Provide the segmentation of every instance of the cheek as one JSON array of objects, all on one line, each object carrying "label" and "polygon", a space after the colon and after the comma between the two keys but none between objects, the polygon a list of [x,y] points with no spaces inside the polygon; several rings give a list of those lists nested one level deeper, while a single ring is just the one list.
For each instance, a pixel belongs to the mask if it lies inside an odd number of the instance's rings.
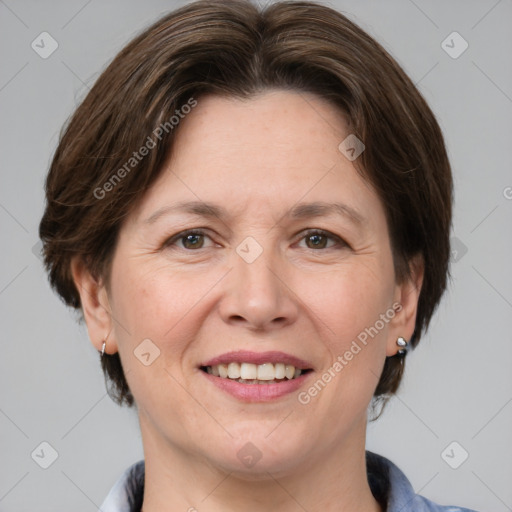
[{"label": "cheek", "polygon": [[211,297],[215,295],[215,287],[225,273],[220,269],[207,269],[190,272],[178,271],[167,263],[157,259],[142,263],[136,260],[118,268],[113,294],[116,298],[115,307],[113,313],[121,329],[117,329],[121,357],[125,356],[124,360],[131,360],[130,355],[144,339],[151,339],[160,348],[159,364],[171,367],[181,362],[198,331],[204,323],[211,309]]},{"label": "cheek", "polygon": [[[346,343],[356,338],[359,334],[375,324],[392,306],[394,289],[390,273],[381,269],[375,270],[376,265],[366,265],[353,263],[332,272],[303,281],[303,293],[304,301],[324,324],[331,344],[342,349]],[[379,330],[386,330],[381,326]]]},{"label": "cheek", "polygon": [[[126,379],[140,409],[153,414],[161,409],[161,403],[172,403],[174,408],[179,411],[187,407],[185,397],[179,391],[179,385],[175,379],[182,380],[175,367],[180,365],[187,346],[192,335],[188,321],[193,306],[206,291],[207,282],[203,285],[187,286],[187,280],[165,265],[148,262],[139,264],[135,259],[129,264],[119,265],[116,269],[115,279],[112,294],[116,298],[112,313],[116,319],[115,328],[119,343],[118,349]],[[169,415],[169,411],[162,411],[164,420]]]},{"label": "cheek", "polygon": [[[324,367],[318,376],[321,381],[311,390],[311,400],[319,400],[315,397],[324,394],[330,398],[322,402],[341,410],[363,410],[371,399],[384,363],[389,320],[395,315],[392,308],[393,300],[393,291],[392,274],[375,273],[375,266],[354,264],[332,274],[308,283],[304,296],[309,297],[307,305],[321,321],[325,335],[323,339],[328,356]],[[376,279],[376,275],[380,275],[380,279]]]},{"label": "cheek", "polygon": [[130,327],[129,331],[136,335],[153,336],[158,339],[178,321],[188,310],[201,292],[202,285],[195,280],[185,279],[178,273],[165,264],[154,262],[138,262],[136,260],[130,263],[118,266],[113,294],[116,298],[115,311],[120,319],[124,318]]}]

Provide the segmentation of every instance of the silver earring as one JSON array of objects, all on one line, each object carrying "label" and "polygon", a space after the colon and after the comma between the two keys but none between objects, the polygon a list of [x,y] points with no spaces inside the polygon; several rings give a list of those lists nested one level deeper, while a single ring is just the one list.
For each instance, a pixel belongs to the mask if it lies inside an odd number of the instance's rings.
[{"label": "silver earring", "polygon": [[104,340],[102,345],[101,356],[102,357],[104,356],[106,345],[106,340]]},{"label": "silver earring", "polygon": [[396,343],[398,347],[400,347],[401,348],[397,351],[397,355],[402,356],[402,357],[406,355],[409,348],[408,343],[403,337],[398,337]]}]

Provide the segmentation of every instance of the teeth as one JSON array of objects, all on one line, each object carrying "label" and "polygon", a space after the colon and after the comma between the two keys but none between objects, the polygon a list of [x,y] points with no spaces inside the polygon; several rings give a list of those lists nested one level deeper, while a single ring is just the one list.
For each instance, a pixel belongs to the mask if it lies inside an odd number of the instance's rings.
[{"label": "teeth", "polygon": [[261,384],[270,383],[275,380],[281,380],[286,379],[290,380],[301,376],[302,370],[291,365],[286,365],[282,363],[267,363],[259,365],[248,363],[240,363],[232,362],[228,364],[222,364],[206,367],[206,371],[210,374],[224,378],[228,378],[240,382],[250,384]]},{"label": "teeth", "polygon": [[241,371],[240,364],[232,362],[234,363],[229,363],[227,368],[228,376],[231,379],[237,379],[241,377],[240,369]]},{"label": "teeth", "polygon": [[274,365],[271,363],[265,363],[267,364],[258,365],[257,370],[257,379],[260,380],[274,380],[275,378],[275,374]]},{"label": "teeth", "polygon": [[[246,363],[242,363],[240,366],[240,377],[245,380],[253,380],[258,378],[258,367],[254,364]],[[232,363],[235,364],[237,363]]]},{"label": "teeth", "polygon": [[228,376],[228,366],[224,364],[215,365],[218,367],[219,376],[223,378],[227,378]]},{"label": "teeth", "polygon": [[275,378],[278,379],[284,379],[285,377],[285,365],[281,363],[278,363],[274,365],[275,373]]}]

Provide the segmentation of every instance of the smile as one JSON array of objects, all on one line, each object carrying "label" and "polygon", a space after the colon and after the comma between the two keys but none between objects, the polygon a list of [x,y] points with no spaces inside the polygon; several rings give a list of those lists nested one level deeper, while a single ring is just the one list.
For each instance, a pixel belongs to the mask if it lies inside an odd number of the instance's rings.
[{"label": "smile", "polygon": [[204,376],[209,384],[212,384],[224,393],[230,395],[239,401],[248,402],[267,402],[296,392],[315,371],[313,364],[292,354],[276,351],[259,352],[247,350],[239,350],[225,353],[208,360],[201,362],[198,366],[199,374]]},{"label": "smile", "polygon": [[256,364],[244,362],[240,363],[236,362],[201,367],[201,369],[211,375],[225,379],[229,379],[244,384],[261,384],[265,385],[288,381],[298,378],[301,374],[309,372],[311,370],[296,368],[295,366],[282,363],[272,363]]}]

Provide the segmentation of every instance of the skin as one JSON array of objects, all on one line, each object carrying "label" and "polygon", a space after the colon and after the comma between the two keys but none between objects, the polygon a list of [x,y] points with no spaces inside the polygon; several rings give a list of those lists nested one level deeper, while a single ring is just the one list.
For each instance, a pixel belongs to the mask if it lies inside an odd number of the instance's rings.
[{"label": "skin", "polygon": [[[367,411],[386,357],[397,353],[396,337],[412,337],[423,270],[418,263],[409,281],[396,283],[385,211],[376,193],[337,147],[350,131],[341,113],[326,101],[311,94],[271,90],[247,100],[206,96],[199,98],[197,107],[181,122],[174,147],[163,173],[123,224],[113,260],[110,286],[95,280],[78,259],[71,265],[92,343],[99,350],[108,332],[106,353],[118,352],[137,405],[146,463],[144,512],[180,510],[225,511],[381,511],[368,486],[364,459]],[[356,336],[395,304],[403,306],[385,326],[307,405],[299,403],[296,391],[271,402],[244,403],[218,389],[203,377],[198,364],[225,352],[242,349],[257,351],[278,350],[306,359],[314,370],[299,391],[307,390],[348,349]],[[334,214],[293,220],[285,215],[296,203],[340,201],[358,211],[365,220],[358,225],[348,217]],[[183,201],[207,201],[226,208],[228,216],[222,219],[172,212],[150,224],[143,222],[160,208]],[[148,367],[142,364],[132,351],[149,337],[161,353]],[[252,237],[264,250],[254,262],[248,264],[235,250],[246,237]],[[253,467],[245,467],[236,453],[250,441],[262,457]],[[170,236],[191,228],[203,228],[207,236],[189,241],[179,238],[172,246],[164,243]],[[320,249],[303,230],[324,229],[343,240],[320,238]]]}]

